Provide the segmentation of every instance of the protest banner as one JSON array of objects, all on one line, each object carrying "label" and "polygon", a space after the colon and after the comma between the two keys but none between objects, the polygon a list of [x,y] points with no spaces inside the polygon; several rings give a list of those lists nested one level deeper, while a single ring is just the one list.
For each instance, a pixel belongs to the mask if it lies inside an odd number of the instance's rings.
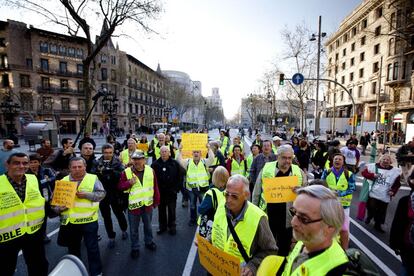
[{"label": "protest banner", "polygon": [[290,202],[295,201],[296,195],[293,191],[294,187],[298,186],[298,176],[284,176],[286,177],[263,178],[263,184],[264,196],[267,203],[279,203]]},{"label": "protest banner", "polygon": [[58,206],[64,206],[68,208],[72,208],[73,207],[76,194],[77,190],[77,183],[75,182],[69,181],[57,180],[55,183],[55,188],[53,194],[52,202],[51,205]]},{"label": "protest banner", "polygon": [[208,142],[208,134],[204,133],[183,133],[182,136],[182,145],[181,154],[183,159],[190,158],[192,158],[192,151],[197,150],[201,151],[202,157],[203,158],[205,158],[207,153],[207,148],[206,146]]},{"label": "protest banner", "polygon": [[215,275],[238,276],[240,275],[240,260],[236,257],[224,252],[212,245],[209,241],[197,234],[198,247],[199,259],[201,264],[210,274]]}]

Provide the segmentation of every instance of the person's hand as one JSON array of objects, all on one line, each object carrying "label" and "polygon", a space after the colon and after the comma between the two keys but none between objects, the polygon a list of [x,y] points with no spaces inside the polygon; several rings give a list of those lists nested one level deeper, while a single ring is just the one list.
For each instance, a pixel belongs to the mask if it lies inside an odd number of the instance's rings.
[{"label": "person's hand", "polygon": [[57,206],[54,208],[55,212],[57,212],[59,214],[67,210],[68,208],[65,206]]},{"label": "person's hand", "polygon": [[295,194],[296,192],[300,187],[301,189],[301,186],[294,186],[293,188],[292,186],[292,190]]},{"label": "person's hand", "polygon": [[87,192],[78,192],[77,191],[76,196],[81,199],[85,199],[87,195]]},{"label": "person's hand", "polygon": [[136,183],[137,181],[137,177],[134,175],[129,181],[130,185],[132,185]]},{"label": "person's hand", "polygon": [[393,191],[389,191],[388,194],[388,195],[392,197],[393,195],[394,197],[394,192]]},{"label": "person's hand", "polygon": [[252,276],[254,275],[252,271],[247,267],[242,267],[241,271],[241,275],[244,276]]},{"label": "person's hand", "polygon": [[63,155],[67,155],[75,153],[74,152],[74,148],[72,147],[67,148],[65,151],[64,149]]}]

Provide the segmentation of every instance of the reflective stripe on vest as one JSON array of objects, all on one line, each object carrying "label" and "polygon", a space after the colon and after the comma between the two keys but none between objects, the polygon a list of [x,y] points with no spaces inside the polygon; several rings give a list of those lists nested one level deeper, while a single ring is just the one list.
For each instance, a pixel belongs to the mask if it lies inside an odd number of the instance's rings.
[{"label": "reflective stripe on vest", "polygon": [[[346,191],[348,188],[348,182],[345,175],[345,172],[342,172],[337,182],[335,174],[331,171],[327,176],[326,178],[326,182],[329,188],[334,191]],[[338,197],[339,200],[344,207],[349,207],[351,204],[352,198],[352,194],[347,195],[342,197]],[[352,172],[348,171],[349,175],[349,178],[352,174]]]},{"label": "reflective stripe on vest", "polygon": [[33,175],[26,174],[26,183],[25,200],[22,202],[4,173],[0,178],[0,243],[9,241],[19,237],[25,234],[32,234],[36,232],[41,228],[45,215],[44,204],[45,206],[45,201],[40,192],[37,178]]},{"label": "reflective stripe on vest", "polygon": [[[226,216],[225,204],[221,204],[218,208],[214,217],[214,221],[212,231],[212,244],[221,250],[239,258],[241,264],[245,261],[242,256],[233,237],[229,232]],[[248,205],[244,215],[243,219],[236,224],[235,230],[248,256],[252,258],[251,246],[255,237],[260,220],[266,214],[256,206],[247,201]]]},{"label": "reflective stripe on vest", "polygon": [[[61,213],[61,224],[65,225],[69,223],[76,224],[83,224],[93,222],[98,220],[99,202],[94,202],[90,200],[86,199],[81,199],[75,196],[74,206],[65,211]],[[97,175],[87,173],[82,180],[78,186],[77,191],[87,192],[92,193],[94,189],[95,183],[97,179]],[[69,182],[70,180],[69,175],[62,179]]]},{"label": "reflective stripe on vest", "polygon": [[244,160],[241,160],[239,164],[235,159],[232,159],[231,168],[231,175],[239,174],[243,176],[247,175],[246,174],[246,170],[245,165],[246,164]]},{"label": "reflective stripe on vest", "polygon": [[188,169],[187,170],[186,185],[187,189],[189,189],[201,187],[208,187],[209,175],[206,169],[204,162],[200,160],[197,165],[194,163],[193,159],[189,159]]},{"label": "reflective stripe on vest", "polygon": [[[132,210],[140,208],[144,206],[150,206],[153,204],[154,190],[154,175],[153,171],[151,167],[147,165],[145,165],[143,177],[143,183],[136,177],[137,181],[131,186],[129,195],[128,204],[128,210]],[[133,179],[133,173],[131,168],[126,168],[125,173],[128,180]]]},{"label": "reflective stripe on vest", "polygon": [[[264,165],[262,172],[262,186],[263,184],[263,179],[266,178],[271,178],[275,177],[276,168],[277,164],[277,161],[272,161],[274,162],[269,162]],[[291,167],[292,171],[291,175],[296,176],[298,176],[298,186],[301,186],[303,181],[302,176],[301,169],[296,165],[292,164]],[[258,206],[264,211],[266,211],[267,207],[267,203],[266,203],[264,195],[263,188],[262,189],[262,193],[261,193]]]},{"label": "reflective stripe on vest", "polygon": [[343,250],[337,242],[333,241],[331,246],[324,251],[320,254],[307,260],[297,267],[293,272],[291,271],[293,262],[298,256],[301,252],[303,247],[303,242],[299,241],[296,244],[296,245],[292,251],[287,258],[287,260],[284,271],[282,275],[284,276],[297,275],[325,275],[334,268],[348,262],[348,258]]}]

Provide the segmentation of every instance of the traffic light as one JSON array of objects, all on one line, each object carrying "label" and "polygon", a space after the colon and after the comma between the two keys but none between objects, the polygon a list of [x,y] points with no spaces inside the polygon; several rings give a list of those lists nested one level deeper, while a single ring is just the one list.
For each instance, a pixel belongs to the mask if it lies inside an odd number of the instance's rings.
[{"label": "traffic light", "polygon": [[356,126],[360,126],[361,125],[361,121],[362,117],[361,119],[362,115],[360,114],[358,114],[356,120]]},{"label": "traffic light", "polygon": [[280,74],[279,77],[279,85],[284,85],[285,77],[285,75],[284,74]]},{"label": "traffic light", "polygon": [[349,118],[348,121],[348,125],[352,126],[353,124],[353,118]]},{"label": "traffic light", "polygon": [[386,112],[384,114],[384,124],[388,124],[389,120],[389,114],[390,113]]}]

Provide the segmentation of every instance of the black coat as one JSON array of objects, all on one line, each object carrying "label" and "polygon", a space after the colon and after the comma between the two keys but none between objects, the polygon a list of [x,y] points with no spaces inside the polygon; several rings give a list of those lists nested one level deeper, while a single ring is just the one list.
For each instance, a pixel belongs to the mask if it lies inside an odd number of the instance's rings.
[{"label": "black coat", "polygon": [[161,197],[164,195],[176,195],[178,191],[182,188],[185,172],[184,168],[182,168],[178,162],[170,157],[167,161],[164,161],[160,158],[155,161],[151,166],[155,173]]},{"label": "black coat", "polygon": [[118,158],[114,156],[108,163],[104,162],[103,155],[97,161],[97,168],[96,172],[98,179],[102,182],[103,186],[107,192],[106,197],[113,197],[119,193],[117,186],[122,172],[124,171],[124,167]]}]

